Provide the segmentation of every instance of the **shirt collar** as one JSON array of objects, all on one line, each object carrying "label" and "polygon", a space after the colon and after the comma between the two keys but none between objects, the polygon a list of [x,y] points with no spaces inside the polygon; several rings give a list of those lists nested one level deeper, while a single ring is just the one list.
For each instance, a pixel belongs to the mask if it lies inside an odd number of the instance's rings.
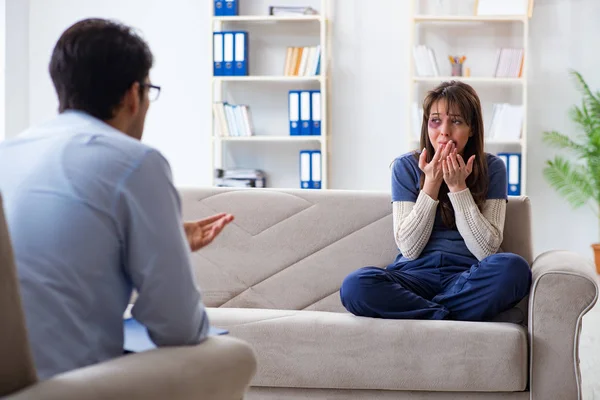
[{"label": "shirt collar", "polygon": [[93,129],[95,133],[102,133],[112,135],[118,134],[119,135],[125,135],[127,134],[115,128],[103,121],[93,116],[86,112],[79,110],[66,110],[60,114],[59,119],[63,119],[74,122],[84,122],[90,125]]}]

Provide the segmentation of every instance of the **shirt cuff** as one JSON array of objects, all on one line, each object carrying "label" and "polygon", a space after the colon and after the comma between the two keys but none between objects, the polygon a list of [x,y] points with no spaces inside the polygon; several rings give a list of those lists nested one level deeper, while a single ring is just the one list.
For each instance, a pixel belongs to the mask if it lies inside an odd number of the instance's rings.
[{"label": "shirt cuff", "polygon": [[437,206],[439,202],[439,200],[435,200],[431,198],[428,194],[421,190],[419,193],[416,203],[419,204],[423,203],[422,204],[427,208],[433,208]]},{"label": "shirt cuff", "polygon": [[477,206],[473,198],[469,188],[463,190],[455,193],[449,192],[448,195],[451,202],[455,210],[459,210],[463,212],[468,210],[473,207],[477,207]]}]

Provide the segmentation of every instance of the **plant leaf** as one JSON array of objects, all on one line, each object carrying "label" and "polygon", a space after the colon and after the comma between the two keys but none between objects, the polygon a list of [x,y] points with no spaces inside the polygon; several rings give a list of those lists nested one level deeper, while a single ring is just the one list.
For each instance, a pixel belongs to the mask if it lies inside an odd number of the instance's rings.
[{"label": "plant leaf", "polygon": [[586,106],[594,115],[596,119],[600,118],[600,102],[599,98],[592,92],[588,85],[585,81],[580,73],[574,70],[570,71],[572,77],[573,77],[577,88],[583,95],[583,99]]},{"label": "plant leaf", "polygon": [[583,145],[575,142],[567,136],[556,131],[543,132],[543,141],[548,144],[555,147],[565,149],[570,149],[574,151],[578,156],[583,157],[587,156],[587,148]]},{"label": "plant leaf", "polygon": [[592,198],[597,199],[595,186],[590,180],[590,175],[588,170],[585,166],[579,165],[574,165],[558,155],[553,161],[548,161],[546,166],[543,171],[544,176],[551,186],[555,188],[559,194],[565,198],[575,209],[585,204]]}]

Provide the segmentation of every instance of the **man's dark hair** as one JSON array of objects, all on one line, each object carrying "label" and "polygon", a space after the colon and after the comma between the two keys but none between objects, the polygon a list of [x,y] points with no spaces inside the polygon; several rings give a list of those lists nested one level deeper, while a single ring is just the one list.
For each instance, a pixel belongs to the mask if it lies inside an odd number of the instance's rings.
[{"label": "man's dark hair", "polygon": [[[111,119],[128,89],[136,82],[143,84],[153,64],[153,56],[146,42],[129,27],[116,22],[102,19],[87,19],[76,23],[64,32],[54,48],[49,67],[50,74],[59,99],[59,113],[70,109],[83,111],[103,121]],[[139,93],[143,94],[142,86]]]}]

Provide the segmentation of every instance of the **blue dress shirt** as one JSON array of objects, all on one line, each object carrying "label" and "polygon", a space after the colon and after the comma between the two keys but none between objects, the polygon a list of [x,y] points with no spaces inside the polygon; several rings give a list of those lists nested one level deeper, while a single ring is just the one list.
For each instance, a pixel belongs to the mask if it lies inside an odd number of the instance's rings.
[{"label": "blue dress shirt", "polygon": [[30,129],[17,137],[0,144],[0,192],[4,199],[5,211],[15,255],[30,343],[39,377],[45,379],[59,373],[120,356],[123,351],[123,314],[134,288],[139,292],[132,312],[133,316],[147,327],[150,337],[159,346],[197,344],[206,337],[209,324],[193,275],[189,247],[183,228],[180,198],[173,184],[169,164],[158,151],[82,112],[67,111],[45,124]]}]

